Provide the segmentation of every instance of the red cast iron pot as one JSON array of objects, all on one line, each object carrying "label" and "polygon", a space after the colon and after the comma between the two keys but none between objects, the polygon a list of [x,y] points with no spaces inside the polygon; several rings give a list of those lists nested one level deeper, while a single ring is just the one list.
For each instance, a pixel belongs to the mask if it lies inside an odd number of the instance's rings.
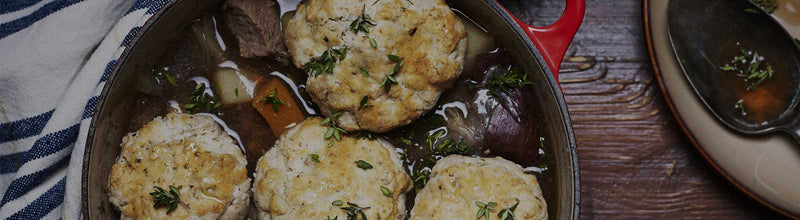
[{"label": "red cast iron pot", "polygon": [[[568,0],[563,17],[548,27],[533,27],[517,19],[494,0],[452,0],[449,4],[480,24],[489,31],[500,45],[508,50],[509,56],[531,76],[534,85],[524,87],[517,96],[512,97],[519,105],[515,107],[524,115],[534,115],[538,123],[514,123],[511,117],[493,117],[489,130],[495,133],[494,138],[484,141],[498,146],[505,158],[520,164],[530,164],[532,159],[514,153],[537,148],[539,144],[539,135],[543,135],[552,146],[552,155],[555,161],[550,167],[551,180],[542,181],[550,219],[577,219],[579,204],[579,175],[575,141],[566,105],[557,78],[559,67],[566,50],[582,21],[585,8],[585,0]],[[121,139],[127,133],[128,123],[137,110],[129,108],[136,98],[134,86],[137,74],[148,74],[157,61],[152,58],[162,53],[162,45],[177,34],[204,12],[220,6],[221,0],[175,0],[167,3],[145,24],[120,57],[101,95],[91,126],[85,150],[82,192],[84,217],[91,219],[119,219],[119,214],[108,201],[107,181],[109,172],[120,150]]]}]

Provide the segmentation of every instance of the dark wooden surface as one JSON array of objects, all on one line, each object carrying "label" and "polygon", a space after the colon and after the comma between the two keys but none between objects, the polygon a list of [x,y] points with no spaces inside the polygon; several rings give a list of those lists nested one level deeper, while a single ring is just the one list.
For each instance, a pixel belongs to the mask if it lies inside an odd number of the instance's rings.
[{"label": "dark wooden surface", "polygon": [[[776,219],[782,217],[749,198],[726,181],[712,169],[692,146],[674,119],[659,89],[650,64],[644,37],[641,0],[587,0],[587,9],[584,22],[567,53],[567,57],[562,65],[560,78],[569,108],[577,140],[581,179],[581,219],[629,219],[633,218],[684,219],[700,218],[709,219]],[[553,22],[561,15],[566,0],[506,0],[500,2],[524,21],[543,27]]]}]

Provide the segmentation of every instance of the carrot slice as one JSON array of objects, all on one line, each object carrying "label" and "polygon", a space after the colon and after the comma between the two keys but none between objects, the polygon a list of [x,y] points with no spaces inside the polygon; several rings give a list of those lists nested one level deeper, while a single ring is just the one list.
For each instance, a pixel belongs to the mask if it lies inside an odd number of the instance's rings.
[{"label": "carrot slice", "polygon": [[[295,124],[303,121],[305,117],[300,108],[296,103],[291,93],[279,79],[275,78],[262,78],[258,80],[252,102],[252,106],[259,112],[269,125],[275,137],[279,137],[284,132],[290,128]],[[285,104],[277,106],[277,111],[274,109],[272,104],[262,102],[263,99],[272,94],[275,93],[277,98],[283,101]]]}]

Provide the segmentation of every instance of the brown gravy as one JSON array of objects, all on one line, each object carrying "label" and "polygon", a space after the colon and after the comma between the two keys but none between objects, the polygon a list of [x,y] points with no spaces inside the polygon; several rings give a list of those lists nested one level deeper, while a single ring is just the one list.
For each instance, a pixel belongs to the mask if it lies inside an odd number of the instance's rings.
[{"label": "brown gravy", "polygon": [[[412,169],[427,170],[434,164],[426,161],[432,155],[426,142],[428,136],[440,130],[446,131],[440,142],[446,139],[463,140],[471,147],[471,155],[483,157],[501,156],[519,164],[538,177],[545,199],[552,203],[555,195],[555,186],[551,161],[548,140],[542,138],[543,146],[527,146],[525,152],[505,152],[502,146],[484,145],[484,139],[495,138],[523,138],[519,137],[495,137],[487,128],[498,120],[492,117],[506,110],[497,98],[480,86],[492,71],[503,71],[514,65],[502,48],[493,47],[489,50],[481,51],[471,66],[465,66],[465,70],[452,88],[444,93],[434,109],[410,125],[398,128],[379,136],[391,141],[404,154],[404,164],[408,173]],[[258,77],[275,78],[277,73],[285,76],[280,79],[288,85],[296,87],[298,92],[294,96],[306,116],[320,116],[319,111],[304,90],[307,74],[290,63],[277,61],[273,58],[257,58],[247,59],[240,57],[234,38],[225,25],[219,11],[210,11],[200,18],[163,46],[163,54],[156,57],[159,61],[153,68],[154,72],[164,69],[175,78],[176,85],[172,85],[164,80],[155,80],[151,74],[143,74],[139,82],[156,83],[149,86],[141,86],[134,107],[139,112],[131,121],[128,130],[135,131],[154,118],[177,110],[173,106],[183,106],[197,84],[192,78],[202,77],[210,81],[215,86],[213,74],[220,68],[220,61],[236,65],[241,72],[251,78]],[[249,176],[253,173],[258,159],[272,147],[277,139],[266,122],[250,102],[238,104],[224,105],[210,111],[199,109],[191,113],[208,113],[216,116],[238,135],[247,155]],[[207,53],[202,42],[210,39],[201,39],[191,28],[200,25],[213,25],[217,33],[216,39],[225,49],[220,58]],[[411,210],[415,196],[414,189],[407,196],[407,208]],[[538,130],[536,137],[545,136],[547,131]],[[465,25],[478,25],[464,18]],[[255,207],[251,206],[250,217],[255,216]],[[540,123],[535,115],[531,123]],[[218,90],[212,86],[211,90],[218,94]]]}]

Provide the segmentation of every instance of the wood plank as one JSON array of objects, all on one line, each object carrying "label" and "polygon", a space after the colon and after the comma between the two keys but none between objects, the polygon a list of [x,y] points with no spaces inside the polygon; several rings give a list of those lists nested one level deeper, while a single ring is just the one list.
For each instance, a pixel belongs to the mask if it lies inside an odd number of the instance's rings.
[{"label": "wood plank", "polygon": [[[728,183],[710,167],[691,145],[675,122],[656,83],[648,59],[643,32],[641,0],[589,0],[587,4],[587,12],[584,22],[568,52],[569,56],[562,65],[560,77],[572,119],[577,140],[581,174],[581,206],[580,215],[582,219],[617,219],[664,218],[673,219],[702,218],[725,219],[772,219],[781,217],[758,203],[751,200]],[[523,20],[535,25],[543,26],[553,22],[559,17],[564,8],[565,0],[532,0],[522,1],[500,0],[508,9]]]}]

